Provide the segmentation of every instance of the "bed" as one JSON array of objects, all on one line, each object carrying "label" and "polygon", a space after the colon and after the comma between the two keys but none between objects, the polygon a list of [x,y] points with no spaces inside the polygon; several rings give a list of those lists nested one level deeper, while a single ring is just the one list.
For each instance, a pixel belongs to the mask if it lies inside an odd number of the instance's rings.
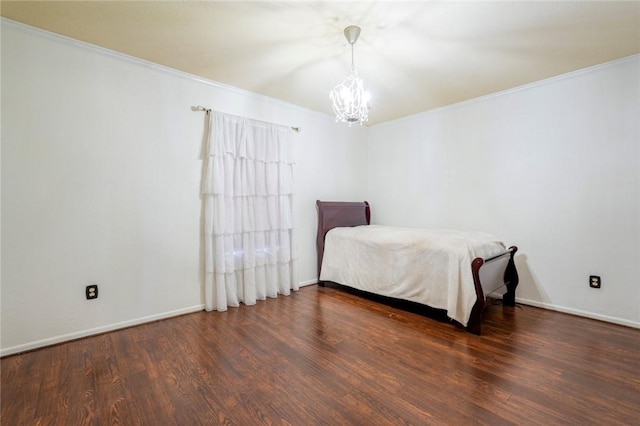
[{"label": "bed", "polygon": [[508,306],[515,306],[515,291],[518,284],[518,274],[513,260],[518,247],[512,246],[506,249],[502,242],[485,233],[442,230],[425,230],[371,225],[369,202],[334,202],[317,200],[316,204],[318,213],[317,245],[318,267],[318,283],[322,286],[329,282],[393,299],[404,300],[446,311],[448,317],[465,327],[471,333],[480,334],[482,316],[487,300],[486,296],[505,288],[501,303]]}]

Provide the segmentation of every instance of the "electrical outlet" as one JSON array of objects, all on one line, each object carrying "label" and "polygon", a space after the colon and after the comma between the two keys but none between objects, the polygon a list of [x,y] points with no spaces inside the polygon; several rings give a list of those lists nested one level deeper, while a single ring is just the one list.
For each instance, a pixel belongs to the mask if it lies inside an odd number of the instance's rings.
[{"label": "electrical outlet", "polygon": [[591,288],[601,288],[601,277],[599,276],[591,275],[589,279],[589,284]]},{"label": "electrical outlet", "polygon": [[95,284],[94,285],[90,285],[86,286],[86,299],[88,300],[93,299],[97,299],[98,297],[98,286],[99,285]]}]

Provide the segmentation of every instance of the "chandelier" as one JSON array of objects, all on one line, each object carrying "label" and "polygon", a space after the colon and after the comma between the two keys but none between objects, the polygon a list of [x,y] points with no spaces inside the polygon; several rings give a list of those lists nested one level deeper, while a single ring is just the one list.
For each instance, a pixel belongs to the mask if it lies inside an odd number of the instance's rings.
[{"label": "chandelier", "polygon": [[333,106],[333,110],[336,115],[336,122],[346,122],[350,125],[357,122],[361,124],[368,121],[368,109],[369,93],[364,91],[363,86],[363,82],[356,70],[354,64],[354,46],[360,34],[361,30],[358,26],[349,26],[344,29],[344,34],[351,47],[351,71],[344,81],[338,85],[330,92],[330,96]]}]

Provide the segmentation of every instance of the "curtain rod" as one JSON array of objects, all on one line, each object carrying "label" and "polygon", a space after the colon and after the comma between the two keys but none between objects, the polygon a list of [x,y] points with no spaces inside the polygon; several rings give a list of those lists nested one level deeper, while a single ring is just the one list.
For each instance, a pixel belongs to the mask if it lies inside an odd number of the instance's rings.
[{"label": "curtain rod", "polygon": [[[192,111],[203,111],[207,113],[207,114],[211,112],[212,110],[199,105],[197,106],[193,106],[191,107]],[[296,132],[300,132],[302,128],[298,127],[290,126],[292,130]]]}]

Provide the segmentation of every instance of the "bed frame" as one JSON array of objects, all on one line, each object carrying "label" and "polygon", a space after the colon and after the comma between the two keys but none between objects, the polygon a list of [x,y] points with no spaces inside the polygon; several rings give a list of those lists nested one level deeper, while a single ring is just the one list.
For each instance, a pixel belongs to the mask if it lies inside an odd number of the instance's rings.
[{"label": "bed frame", "polygon": [[[514,261],[515,254],[518,250],[516,246],[512,246],[507,250],[489,258],[475,258],[470,265],[473,277],[477,297],[477,301],[473,307],[466,329],[470,332],[479,335],[481,330],[481,322],[484,309],[486,305],[486,295],[492,293],[501,287],[506,285],[507,290],[502,299],[503,305],[510,306],[515,306],[515,291],[519,281]],[[335,227],[346,227],[370,224],[370,207],[368,202],[329,202],[317,200],[316,204],[318,213],[318,223],[316,244],[317,248],[318,272],[318,284],[324,287],[325,283],[319,280],[324,250],[324,243],[327,232]],[[348,285],[348,283],[336,283],[343,285]]]}]

